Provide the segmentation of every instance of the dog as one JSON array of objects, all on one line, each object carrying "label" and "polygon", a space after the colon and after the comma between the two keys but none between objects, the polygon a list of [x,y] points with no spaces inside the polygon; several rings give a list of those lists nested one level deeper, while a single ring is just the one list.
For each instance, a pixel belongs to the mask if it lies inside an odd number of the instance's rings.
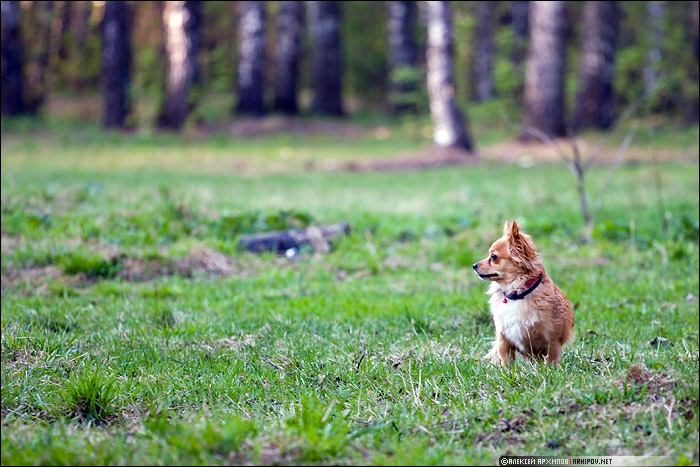
[{"label": "dog", "polygon": [[489,302],[495,325],[496,337],[493,347],[487,356],[494,364],[510,365],[515,359],[516,351],[532,361],[542,359],[558,367],[563,345],[570,341],[574,324],[573,308],[566,296],[548,276],[529,235],[521,232],[517,222],[505,223],[502,237],[495,241],[490,247],[488,257],[474,264],[473,269],[482,280],[492,281],[487,293],[491,295]]}]

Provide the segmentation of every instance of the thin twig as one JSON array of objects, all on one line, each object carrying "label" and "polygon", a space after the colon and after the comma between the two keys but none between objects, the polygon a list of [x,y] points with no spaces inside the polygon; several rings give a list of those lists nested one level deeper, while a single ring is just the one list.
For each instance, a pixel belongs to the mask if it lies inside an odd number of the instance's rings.
[{"label": "thin twig", "polygon": [[[519,125],[521,132],[531,135],[554,150],[559,157],[564,161],[576,179],[582,214],[585,224],[584,240],[589,243],[595,220],[601,208],[603,198],[610,185],[612,177],[618,168],[636,133],[639,125],[636,121],[623,140],[614,158],[607,176],[593,205],[592,212],[589,207],[589,201],[585,186],[585,172],[594,158],[590,157],[584,162],[579,146],[573,133],[569,131],[569,140],[572,150],[571,157],[566,150],[550,136],[538,128],[523,124]],[[608,141],[618,126],[627,121],[647,98],[656,91],[656,85],[653,88],[642,93],[638,98],[631,102],[600,138],[592,154],[597,154]],[[513,127],[518,127],[505,113],[504,120]]]},{"label": "thin twig", "polygon": [[504,114],[505,121],[513,128],[519,128],[521,132],[526,133],[534,137],[544,144],[554,149],[558,156],[568,165],[570,161],[563,147],[547,134],[541,130],[535,127],[523,124],[517,124],[506,114]]},{"label": "thin twig", "polygon": [[573,159],[572,163],[574,168],[574,172],[577,182],[577,189],[579,194],[581,209],[586,228],[585,235],[586,242],[590,241],[590,234],[592,230],[593,220],[592,216],[590,215],[588,198],[585,187],[585,169],[583,165],[581,154],[577,140],[573,132],[570,132],[569,139],[572,147],[573,155]]},{"label": "thin twig", "polygon": [[365,356],[365,354],[363,353],[360,358],[356,366],[356,372],[360,370],[360,366]]},{"label": "thin twig", "polygon": [[652,142],[649,146],[650,153],[655,166],[655,188],[657,200],[657,204],[662,224],[662,230],[665,234],[668,229],[668,220],[666,216],[665,203],[664,204],[662,185],[660,162],[656,150],[656,140],[655,133],[650,125],[647,125],[647,130],[651,138]]},{"label": "thin twig", "polygon": [[[629,119],[640,106],[644,102],[653,94],[655,93],[658,84],[655,84],[651,89],[645,90],[642,94],[629,104],[599,139],[595,146],[595,148],[592,152],[593,155],[599,154],[603,146],[605,146],[614,133],[617,128]],[[594,158],[590,157],[586,166],[591,164]]]}]

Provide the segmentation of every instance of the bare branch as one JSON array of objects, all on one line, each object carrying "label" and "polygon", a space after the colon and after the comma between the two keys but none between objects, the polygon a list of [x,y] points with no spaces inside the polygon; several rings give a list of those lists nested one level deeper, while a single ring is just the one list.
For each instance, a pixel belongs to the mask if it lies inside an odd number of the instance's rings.
[{"label": "bare branch", "polygon": [[528,125],[518,124],[512,121],[508,115],[504,113],[504,120],[513,128],[518,128],[521,133],[526,133],[532,136],[556,151],[557,155],[573,170],[571,165],[571,161],[563,147],[547,134],[539,129]]},{"label": "bare branch", "polygon": [[657,201],[657,205],[662,224],[662,229],[665,234],[668,229],[668,220],[666,216],[665,203],[664,203],[660,164],[656,149],[656,136],[653,128],[649,125],[647,125],[647,131],[651,137],[651,143],[648,147],[655,166],[655,188]]},{"label": "bare branch", "polygon": [[586,241],[590,240],[589,236],[592,229],[593,219],[590,214],[588,198],[585,187],[585,170],[583,166],[581,154],[577,140],[573,132],[569,132],[569,140],[571,144],[573,153],[573,159],[572,163],[574,168],[573,170],[577,181],[577,185],[582,213],[586,227],[586,233],[585,235]]},{"label": "bare branch", "polygon": [[[616,129],[630,118],[634,113],[651,95],[655,93],[658,84],[655,84],[651,89],[645,90],[642,94],[629,104],[606,131],[599,139],[595,146],[595,148],[591,153],[591,155],[597,155],[606,144],[615,132]],[[585,165],[588,166],[593,162],[594,157],[590,157]]]}]

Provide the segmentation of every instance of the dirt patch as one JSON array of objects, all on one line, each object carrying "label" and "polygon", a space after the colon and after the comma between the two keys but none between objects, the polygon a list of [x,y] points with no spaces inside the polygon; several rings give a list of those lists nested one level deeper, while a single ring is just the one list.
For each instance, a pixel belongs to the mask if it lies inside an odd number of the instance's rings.
[{"label": "dirt patch", "polygon": [[226,458],[231,465],[288,465],[293,464],[302,454],[300,447],[292,445],[293,443],[286,441],[283,432],[276,435],[263,437],[262,439],[248,440],[243,441],[238,449],[230,451]]},{"label": "dirt patch", "polygon": [[231,135],[242,137],[262,137],[285,133],[290,133],[298,135],[321,135],[334,137],[351,138],[365,137],[373,133],[374,129],[357,125],[346,121],[329,119],[324,120],[295,117],[271,116],[263,118],[246,118],[238,119],[230,125],[228,130]]},{"label": "dirt patch", "polygon": [[148,281],[160,276],[171,275],[173,274],[172,268],[168,265],[154,259],[128,258],[124,258],[120,263],[120,270],[118,274],[120,278],[130,282],[141,282]]},{"label": "dirt patch", "polygon": [[114,260],[117,266],[114,274],[103,277],[91,277],[82,272],[74,274],[67,274],[58,267],[54,266],[9,267],[0,277],[1,290],[23,286],[31,295],[66,292],[73,293],[72,289],[88,287],[108,278],[115,278],[130,282],[147,282],[163,276],[179,275],[189,278],[198,276],[227,277],[234,275],[248,277],[265,268],[282,266],[290,263],[283,258],[271,263],[256,257],[237,258],[242,264],[235,264],[231,257],[207,247],[200,246],[193,249],[187,256],[177,259],[127,257],[115,247],[105,248],[97,250],[100,255]]},{"label": "dirt patch", "polygon": [[526,431],[526,427],[527,415],[520,415],[510,418],[500,418],[497,424],[497,429],[488,433],[477,433],[474,438],[474,442],[479,446],[487,445],[495,445],[503,443],[509,446],[526,443],[518,436]]},{"label": "dirt patch", "polygon": [[663,374],[651,372],[647,370],[639,363],[635,363],[630,367],[626,376],[615,381],[615,385],[620,391],[624,390],[625,386],[629,387],[632,383],[640,390],[646,384],[648,394],[654,395],[668,391],[674,386],[675,382],[667,376]]},{"label": "dirt patch", "polygon": [[526,428],[526,420],[525,416],[520,415],[507,419],[500,419],[498,423],[498,429],[503,433],[513,432],[511,433],[523,433]]},{"label": "dirt patch", "polygon": [[52,281],[61,279],[65,282],[72,282],[59,270],[53,266],[37,266],[25,268],[8,268],[7,273],[0,276],[0,285],[3,290],[5,289],[23,284],[32,289],[33,293],[40,294],[47,292]]},{"label": "dirt patch", "polygon": [[24,348],[20,349],[16,349],[9,351],[2,350],[3,366],[9,368],[13,368],[18,367],[22,368],[33,367],[46,360],[47,355],[43,350],[30,348]]},{"label": "dirt patch", "polygon": [[[561,162],[561,153],[571,157],[572,152],[571,145],[565,138],[555,141],[555,147],[539,142],[522,142],[515,139],[491,145],[479,149],[479,153],[482,159],[507,163],[516,163],[524,167],[530,167],[536,163],[547,162]],[[598,142],[579,139],[577,142],[583,158],[586,162],[596,164],[609,164],[615,159],[618,147],[598,148]],[[696,148],[683,150],[663,149],[655,149],[655,155],[659,160],[666,161],[671,160],[698,161],[698,152]],[[652,159],[648,147],[630,147],[626,153],[623,160],[627,163],[645,161]]]},{"label": "dirt patch", "polygon": [[[324,170],[354,172],[420,170],[441,167],[478,164],[487,161],[509,164],[516,164],[524,168],[528,168],[540,163],[563,163],[560,154],[571,155],[570,144],[565,140],[557,141],[560,149],[538,142],[523,143],[517,140],[511,140],[477,149],[475,154],[456,149],[428,147],[419,150],[402,153],[389,158],[377,159],[361,159],[342,163],[324,164]],[[616,158],[617,148],[598,148],[594,142],[579,141],[579,145],[584,161],[589,164],[610,164]],[[661,161],[669,161],[698,162],[698,151],[691,149],[681,150],[667,149],[656,149],[655,156]],[[651,156],[647,148],[630,147],[623,160],[626,165],[650,160]]]},{"label": "dirt patch", "polygon": [[227,338],[223,338],[215,340],[210,346],[206,345],[204,347],[213,348],[220,348],[230,350],[239,350],[246,347],[255,347],[255,336],[251,335],[245,335],[247,336],[240,337],[232,336]]},{"label": "dirt patch", "polygon": [[259,453],[259,465],[276,465],[292,463],[301,456],[301,450],[298,446],[288,447],[281,437],[277,440],[264,442],[260,444]]},{"label": "dirt patch", "polygon": [[48,422],[52,422],[56,420],[56,417],[51,414],[48,410],[39,408],[32,404],[22,403],[16,407],[8,407],[4,405],[1,408],[1,412],[3,420],[3,430],[6,427],[5,422],[9,417],[10,414],[19,418],[25,418],[25,417]]},{"label": "dirt patch", "polygon": [[18,236],[10,236],[2,233],[0,237],[0,241],[1,249],[3,255],[8,256],[12,254],[17,248],[23,245],[22,237]]},{"label": "dirt patch", "polygon": [[204,247],[197,247],[186,257],[174,260],[158,259],[125,258],[120,261],[120,271],[118,276],[126,281],[141,282],[148,281],[158,277],[178,274],[187,277],[192,277],[200,273],[216,276],[231,276],[235,271],[230,257],[212,249]]},{"label": "dirt patch", "polygon": [[211,275],[228,276],[232,275],[234,271],[231,260],[228,256],[208,248],[201,247],[194,250],[186,257],[175,261],[174,270],[178,273],[184,276],[190,277],[199,270]]},{"label": "dirt patch", "polygon": [[480,162],[480,159],[474,154],[459,149],[431,147],[422,150],[403,153],[396,157],[385,159],[369,159],[352,161],[338,166],[340,170],[355,172],[417,170],[440,167],[462,165],[471,165]]}]

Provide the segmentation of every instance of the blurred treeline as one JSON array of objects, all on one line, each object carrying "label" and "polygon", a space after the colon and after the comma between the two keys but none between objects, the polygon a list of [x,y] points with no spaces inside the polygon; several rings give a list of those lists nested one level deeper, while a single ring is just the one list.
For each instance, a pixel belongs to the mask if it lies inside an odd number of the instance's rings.
[{"label": "blurred treeline", "polygon": [[[641,113],[667,116],[686,121],[698,121],[698,63],[697,20],[690,2],[659,2],[659,17],[655,18],[648,2],[619,2],[620,15],[612,99],[616,115],[642,95],[651,75],[657,74],[658,84],[642,105]],[[102,35],[101,24],[105,9],[104,1],[21,1],[20,6],[20,25],[22,42],[25,110],[30,113],[40,112],[47,95],[99,95],[101,88]],[[346,111],[388,111],[392,109],[391,77],[388,35],[388,2],[341,1],[342,92]],[[188,122],[215,123],[234,114],[238,54],[239,2],[206,1],[201,4],[201,41],[198,53],[199,69],[198,83],[191,91],[197,104],[188,118]],[[132,78],[129,92],[133,102],[149,101],[155,109],[162,105],[166,87],[167,60],[163,15],[166,2],[158,1],[128,1],[132,47]],[[489,26],[493,36],[493,83],[492,98],[517,111],[523,100],[524,72],[513,59],[518,40],[512,22],[512,1],[493,2]],[[451,2],[454,32],[454,77],[458,103],[468,110],[471,101],[479,99],[473,74],[475,59],[474,46],[481,19],[478,14],[479,2]],[[568,109],[573,109],[584,30],[583,16],[584,2],[567,2],[565,95]],[[282,2],[264,2],[265,63],[264,74],[266,101],[272,101],[277,27],[275,19]],[[299,67],[299,99],[302,112],[309,107],[312,83],[309,61],[309,35],[306,29],[302,35],[302,50]],[[418,51],[415,72],[422,83],[425,73],[426,24],[424,9],[418,4],[414,36]],[[417,113],[428,113],[428,92],[422,84],[408,97]]]}]

